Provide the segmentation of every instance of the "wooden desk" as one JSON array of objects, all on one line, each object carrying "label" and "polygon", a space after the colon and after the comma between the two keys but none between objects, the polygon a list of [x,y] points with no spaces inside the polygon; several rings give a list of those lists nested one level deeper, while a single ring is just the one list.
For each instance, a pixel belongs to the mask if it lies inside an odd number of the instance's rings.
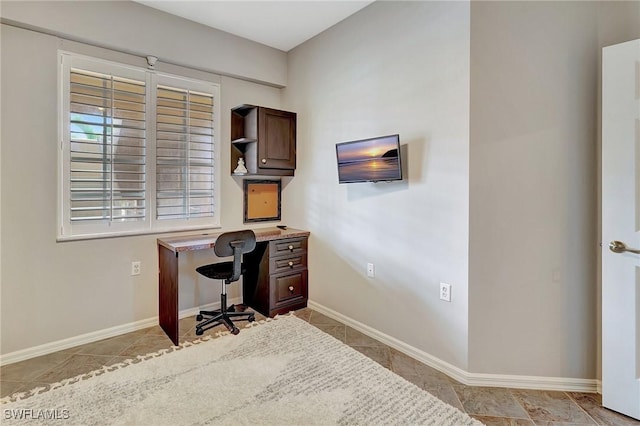
[{"label": "wooden desk", "polygon": [[[244,260],[247,270],[243,277],[243,303],[253,308],[264,315],[271,317],[279,313],[301,308],[306,306],[308,296],[306,251],[309,232],[290,228],[284,230],[274,227],[255,229],[257,245],[254,251],[245,255]],[[195,250],[210,249],[214,247],[216,239],[222,232],[215,233],[202,233],[185,236],[164,238],[157,239],[159,255],[159,324],[175,345],[179,343],[178,313],[178,258],[180,253]]]}]

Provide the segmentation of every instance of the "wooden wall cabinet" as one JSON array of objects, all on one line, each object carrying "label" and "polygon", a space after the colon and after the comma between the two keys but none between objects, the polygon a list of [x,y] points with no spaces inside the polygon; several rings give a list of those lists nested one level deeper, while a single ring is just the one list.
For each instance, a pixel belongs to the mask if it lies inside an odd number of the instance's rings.
[{"label": "wooden wall cabinet", "polygon": [[231,110],[231,174],[238,165],[238,159],[243,157],[249,175],[272,176],[293,176],[296,165],[296,113],[251,105],[241,105]]},{"label": "wooden wall cabinet", "polygon": [[257,245],[254,251],[245,255],[243,264],[249,265],[243,276],[243,303],[253,308],[262,314],[270,317],[306,307],[308,298],[307,237],[296,237],[288,239],[275,240]]}]

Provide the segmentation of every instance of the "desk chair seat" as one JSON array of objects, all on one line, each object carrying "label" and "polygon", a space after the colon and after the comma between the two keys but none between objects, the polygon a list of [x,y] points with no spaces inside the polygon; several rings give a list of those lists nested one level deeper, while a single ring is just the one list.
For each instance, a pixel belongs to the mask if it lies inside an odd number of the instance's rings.
[{"label": "desk chair seat", "polygon": [[[230,318],[240,321],[255,321],[255,314],[251,312],[235,312],[235,306],[227,307],[226,285],[239,280],[244,271],[242,263],[242,254],[254,251],[256,244],[255,232],[249,230],[223,233],[215,240],[214,251],[217,257],[233,256],[233,261],[221,262],[197,267],[196,271],[207,278],[223,280],[220,305],[221,309],[213,311],[202,311],[196,316],[196,320],[202,322],[196,325],[196,335],[202,335],[205,330],[221,324],[225,325],[232,334],[238,334],[239,330]],[[203,321],[205,316],[210,317]]]},{"label": "desk chair seat", "polygon": [[[196,271],[207,278],[214,279],[226,280],[233,277],[233,262],[231,261],[207,265],[196,268]],[[241,274],[244,274],[245,270],[244,265],[241,268]]]}]

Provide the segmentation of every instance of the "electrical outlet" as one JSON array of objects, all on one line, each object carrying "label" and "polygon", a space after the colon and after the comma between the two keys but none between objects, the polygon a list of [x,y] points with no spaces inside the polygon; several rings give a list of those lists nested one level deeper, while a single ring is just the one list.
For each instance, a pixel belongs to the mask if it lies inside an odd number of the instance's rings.
[{"label": "electrical outlet", "polygon": [[140,275],[141,269],[141,262],[139,261],[134,261],[132,262],[131,263],[131,276]]},{"label": "electrical outlet", "polygon": [[441,282],[440,285],[440,299],[449,302],[451,302],[451,285],[446,283]]},{"label": "electrical outlet", "polygon": [[372,278],[375,277],[375,267],[373,263],[367,263],[367,276]]}]

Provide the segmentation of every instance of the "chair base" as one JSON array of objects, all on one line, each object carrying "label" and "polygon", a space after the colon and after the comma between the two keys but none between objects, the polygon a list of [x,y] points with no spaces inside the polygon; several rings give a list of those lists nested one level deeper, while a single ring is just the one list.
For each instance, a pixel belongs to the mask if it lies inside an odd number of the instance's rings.
[{"label": "chair base", "polygon": [[234,306],[227,308],[226,303],[226,294],[222,293],[221,296],[221,309],[213,311],[201,311],[196,317],[197,321],[201,321],[205,316],[210,317],[196,325],[196,335],[202,335],[206,330],[221,324],[225,326],[231,333],[235,335],[239,333],[239,329],[235,325],[232,320],[232,318],[237,321],[246,321],[251,322],[255,321],[255,312],[235,312]]}]

